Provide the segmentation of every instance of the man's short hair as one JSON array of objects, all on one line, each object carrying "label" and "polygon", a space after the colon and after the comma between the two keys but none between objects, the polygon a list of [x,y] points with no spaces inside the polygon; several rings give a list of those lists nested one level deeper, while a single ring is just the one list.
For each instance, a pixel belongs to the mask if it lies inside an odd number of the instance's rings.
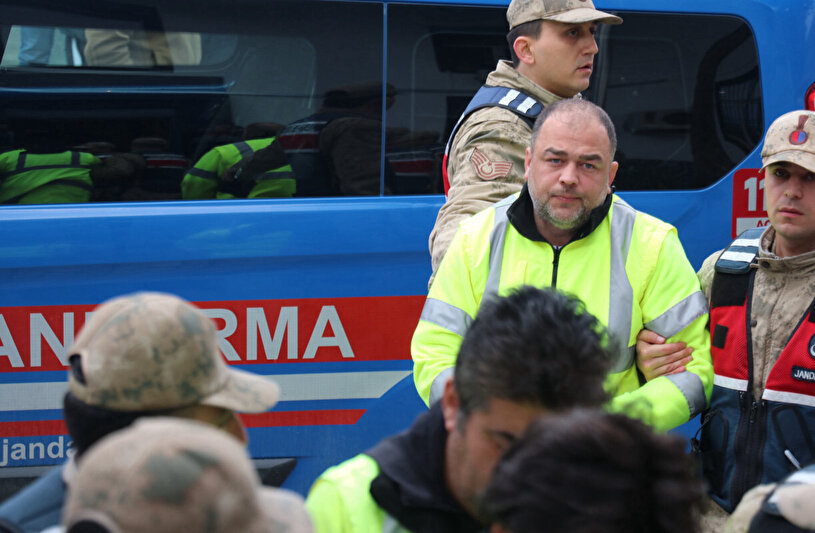
[{"label": "man's short hair", "polygon": [[540,524],[547,524],[547,531],[575,533],[693,533],[699,530],[695,517],[703,491],[682,438],[657,433],[638,420],[600,410],[577,409],[566,413],[542,416],[534,422],[500,461],[486,490],[483,503],[487,516],[513,533],[538,532]]},{"label": "man's short hair", "polygon": [[478,409],[484,409],[492,398],[537,405],[549,409],[560,409],[578,405],[597,406],[609,399],[602,386],[612,360],[604,344],[605,330],[595,317],[588,313],[580,300],[549,289],[540,289],[527,286],[518,289],[508,296],[485,301],[463,340],[455,367],[454,384],[459,397],[459,410],[465,416]]},{"label": "man's short hair", "polygon": [[558,101],[545,107],[538,116],[534,124],[530,141],[530,150],[534,153],[535,145],[539,131],[548,118],[555,114],[564,113],[587,113],[592,115],[599,121],[606,131],[609,142],[611,158],[613,159],[617,148],[617,138],[615,128],[608,114],[599,106],[587,100],[580,98],[571,98]]}]

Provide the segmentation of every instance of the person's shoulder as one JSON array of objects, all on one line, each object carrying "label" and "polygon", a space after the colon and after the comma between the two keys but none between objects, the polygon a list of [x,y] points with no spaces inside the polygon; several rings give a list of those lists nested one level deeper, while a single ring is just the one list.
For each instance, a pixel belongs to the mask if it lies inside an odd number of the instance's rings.
[{"label": "person's shoulder", "polygon": [[379,474],[379,466],[373,458],[365,454],[359,454],[335,466],[328,468],[323,474],[319,476],[318,481],[328,482],[342,486],[348,486],[357,484],[364,480],[369,482]]},{"label": "person's shoulder", "polygon": [[462,131],[467,129],[484,128],[494,124],[506,124],[522,128],[531,133],[531,126],[523,117],[509,109],[498,106],[487,106],[475,110],[467,116],[461,126]]},{"label": "person's shoulder", "polygon": [[0,518],[15,525],[24,531],[40,531],[60,523],[62,505],[65,499],[66,487],[62,476],[63,466],[57,466],[12,496],[0,505]]}]

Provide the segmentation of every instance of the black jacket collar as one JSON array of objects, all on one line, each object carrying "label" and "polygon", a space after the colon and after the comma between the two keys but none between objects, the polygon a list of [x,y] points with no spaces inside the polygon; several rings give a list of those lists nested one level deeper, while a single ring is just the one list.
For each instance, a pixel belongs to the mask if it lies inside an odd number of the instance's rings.
[{"label": "black jacket collar", "polygon": [[385,440],[367,452],[379,465],[380,473],[371,483],[370,491],[375,501],[404,527],[415,533],[474,533],[482,531],[483,527],[468,514],[454,499],[447,488],[444,476],[445,450],[447,435],[439,401],[428,412],[420,415],[409,430]]},{"label": "black jacket collar", "polygon": [[[525,183],[518,198],[511,204],[507,211],[507,215],[511,224],[521,235],[530,240],[542,242],[548,242],[539,232],[535,223],[534,208],[528,189],[528,184]],[[597,228],[607,215],[613,200],[613,195],[609,193],[603,203],[591,211],[588,221],[575,233],[570,242],[584,238]]]}]

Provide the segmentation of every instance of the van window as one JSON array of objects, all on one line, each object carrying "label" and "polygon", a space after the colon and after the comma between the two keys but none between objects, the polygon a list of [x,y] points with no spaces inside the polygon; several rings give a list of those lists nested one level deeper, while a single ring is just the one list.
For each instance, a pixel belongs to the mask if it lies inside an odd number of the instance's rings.
[{"label": "van window", "polygon": [[[65,5],[35,0],[0,7],[0,204],[26,203],[330,196],[367,196],[441,193],[441,167],[444,144],[461,111],[499,59],[507,57],[505,8],[376,3],[242,0],[238,10],[230,3],[208,2],[190,10],[187,2],[147,0],[134,4],[106,1]],[[747,23],[733,16],[624,13],[623,26],[602,26],[597,38],[601,48],[591,86],[583,95],[607,109],[618,130],[620,170],[615,184],[622,190],[698,189],[714,184],[760,143],[763,124],[761,90],[754,37]],[[25,187],[53,187],[58,175],[17,170],[21,148],[35,155],[82,152],[79,167],[70,177],[82,191],[31,194]]]}]

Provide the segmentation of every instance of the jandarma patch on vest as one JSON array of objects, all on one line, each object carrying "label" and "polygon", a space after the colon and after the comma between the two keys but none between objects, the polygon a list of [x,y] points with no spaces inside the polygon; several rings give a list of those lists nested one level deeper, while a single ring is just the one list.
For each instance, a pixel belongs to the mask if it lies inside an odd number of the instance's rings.
[{"label": "jandarma patch on vest", "polygon": [[488,156],[475,147],[469,159],[479,177],[484,180],[494,180],[492,179],[507,177],[512,169],[513,163],[509,161],[499,160],[494,161],[489,159]]},{"label": "jandarma patch on vest", "polygon": [[793,366],[791,375],[793,379],[797,380],[811,383],[815,383],[815,369],[810,369],[802,367],[797,366]]}]

